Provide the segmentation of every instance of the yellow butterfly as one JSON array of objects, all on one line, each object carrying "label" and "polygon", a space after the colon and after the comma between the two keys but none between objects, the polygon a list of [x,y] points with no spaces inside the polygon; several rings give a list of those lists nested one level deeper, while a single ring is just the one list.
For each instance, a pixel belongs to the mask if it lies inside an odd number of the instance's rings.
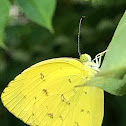
[{"label": "yellow butterfly", "polygon": [[8,85],[4,90],[1,96],[2,101],[4,106],[13,114],[27,124],[33,126],[101,126],[103,118],[104,112],[104,93],[102,89],[95,87],[87,87],[89,86],[81,87],[77,87],[75,86],[83,84],[87,81],[94,77],[99,70],[100,60],[101,62],[101,56],[104,52],[97,55],[93,61],[88,54],[84,54],[80,55],[80,59],[70,58],[58,58],[46,60],[38,63],[32,66],[25,70],[14,79]]}]

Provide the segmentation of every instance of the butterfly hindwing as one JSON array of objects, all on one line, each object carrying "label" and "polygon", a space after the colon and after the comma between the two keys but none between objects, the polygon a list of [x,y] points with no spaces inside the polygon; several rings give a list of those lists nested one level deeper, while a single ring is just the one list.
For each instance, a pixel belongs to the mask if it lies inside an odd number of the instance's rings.
[{"label": "butterfly hindwing", "polygon": [[33,126],[60,126],[60,125],[64,126],[68,125],[75,126],[81,126],[85,125],[89,126],[93,123],[100,126],[103,118],[104,100],[103,102],[104,96],[103,92],[101,89],[94,87],[76,87],[74,86],[84,84],[88,80],[94,76],[95,72],[92,68],[84,65],[76,59],[70,58],[59,58],[55,59],[47,60],[36,64],[27,69],[16,77],[13,81],[11,81],[5,89],[1,96],[3,104],[7,107],[9,111],[22,120],[26,123]]}]

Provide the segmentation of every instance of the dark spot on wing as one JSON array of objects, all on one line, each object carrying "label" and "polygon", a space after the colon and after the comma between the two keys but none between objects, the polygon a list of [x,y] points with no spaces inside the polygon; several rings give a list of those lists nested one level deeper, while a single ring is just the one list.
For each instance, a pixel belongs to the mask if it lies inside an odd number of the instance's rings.
[{"label": "dark spot on wing", "polygon": [[85,77],[85,79],[88,79],[88,77]]},{"label": "dark spot on wing", "polygon": [[84,112],[84,109],[81,109],[81,112]]},{"label": "dark spot on wing", "polygon": [[78,126],[79,126],[79,123],[77,122],[73,122]]},{"label": "dark spot on wing", "polygon": [[43,89],[43,93],[44,92],[47,97],[48,95],[48,93],[46,89]]},{"label": "dark spot on wing", "polygon": [[71,83],[72,83],[70,79],[67,80]]},{"label": "dark spot on wing", "polygon": [[63,118],[60,114],[59,118],[63,121]]},{"label": "dark spot on wing", "polygon": [[53,118],[53,113],[48,113],[48,116],[51,118]]},{"label": "dark spot on wing", "polygon": [[44,74],[42,73],[40,73],[41,78],[44,82],[45,81],[44,78]]},{"label": "dark spot on wing", "polygon": [[65,98],[63,94],[61,96],[61,101],[66,103],[66,104],[70,105],[70,102]]},{"label": "dark spot on wing", "polygon": [[90,114],[90,111],[87,111],[87,114]]},{"label": "dark spot on wing", "polygon": [[84,94],[87,94],[86,90],[85,92],[84,90]]},{"label": "dark spot on wing", "polygon": [[37,99],[37,97],[34,98]]}]

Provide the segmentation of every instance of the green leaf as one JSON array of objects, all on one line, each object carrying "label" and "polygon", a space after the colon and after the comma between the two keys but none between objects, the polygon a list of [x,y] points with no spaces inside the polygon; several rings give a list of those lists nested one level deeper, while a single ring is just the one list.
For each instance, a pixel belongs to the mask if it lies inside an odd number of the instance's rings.
[{"label": "green leaf", "polygon": [[84,85],[92,86],[96,86],[99,87],[108,92],[115,95],[121,95],[126,94],[126,12],[125,12],[122,18],[119,23],[111,42],[109,46],[109,50],[106,54],[102,65],[100,70],[101,70],[93,79],[89,81],[85,84]]},{"label": "green leaf", "polygon": [[109,50],[106,54],[104,61],[102,65],[101,70],[108,71],[120,68],[126,68],[126,12],[125,12],[121,20],[120,21],[116,31],[115,32],[115,33],[109,46]]},{"label": "green leaf", "polygon": [[48,29],[52,32],[53,32],[52,22],[52,18],[55,10],[56,4],[56,0],[16,0],[17,3],[25,14],[26,14],[28,18],[37,23],[43,26]]},{"label": "green leaf", "polygon": [[0,46],[4,48],[6,47],[4,43],[3,43],[4,29],[5,28],[7,19],[8,19],[10,7],[10,4],[8,0],[0,0]]}]

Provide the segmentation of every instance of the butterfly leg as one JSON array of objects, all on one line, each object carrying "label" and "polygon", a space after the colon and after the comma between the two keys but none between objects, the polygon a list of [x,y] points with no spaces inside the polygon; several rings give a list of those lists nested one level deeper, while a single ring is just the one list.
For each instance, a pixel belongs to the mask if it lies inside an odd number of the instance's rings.
[{"label": "butterfly leg", "polygon": [[94,61],[96,62],[96,66],[99,68],[101,64],[101,60],[103,55],[109,50],[107,48],[106,50],[102,52],[97,54],[93,60]]}]

